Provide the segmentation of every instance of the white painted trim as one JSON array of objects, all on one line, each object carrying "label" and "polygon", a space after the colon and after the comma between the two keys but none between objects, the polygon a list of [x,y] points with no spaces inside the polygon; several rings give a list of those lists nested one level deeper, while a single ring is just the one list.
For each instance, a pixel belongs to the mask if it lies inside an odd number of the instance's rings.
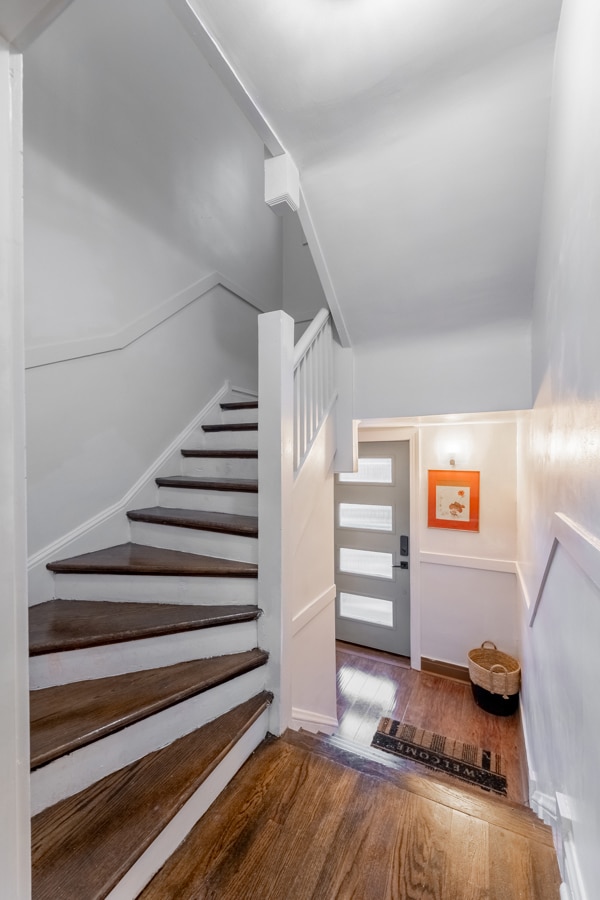
[{"label": "white painted trim", "polygon": [[273,156],[286,152],[276,133],[238,76],[220,44],[202,20],[201,14],[193,0],[168,0],[170,7],[192,39],[201,51],[233,99]]},{"label": "white painted trim", "polygon": [[26,349],[26,368],[29,369],[74,359],[121,350],[130,345],[161,324],[191,304],[200,299],[216,287],[221,286],[259,312],[263,311],[261,305],[248,295],[246,291],[217,271],[213,271],[136,319],[115,332],[86,338],[34,347]]},{"label": "white painted trim", "polygon": [[71,544],[103,524],[113,517],[120,515],[131,506],[135,498],[148,484],[152,482],[161,468],[173,454],[178,452],[181,447],[207,417],[211,411],[228,393],[230,389],[229,382],[224,384],[187,426],[183,429],[163,452],[148,468],[120,500],[98,513],[76,528],[47,545],[28,558],[28,568],[31,569],[50,561],[60,554]]},{"label": "white painted trim", "polygon": [[582,876],[574,840],[573,829],[574,815],[569,797],[557,791],[556,800],[558,828],[561,838],[559,845],[559,862],[561,874],[563,878],[563,885],[561,885],[561,897],[567,897],[571,900],[586,900],[587,894],[583,884]]},{"label": "white painted trim", "polygon": [[293,707],[290,727],[295,730],[305,729],[314,733],[323,733],[332,734],[337,728],[339,724],[338,719],[315,712]]},{"label": "white painted trim", "polygon": [[330,605],[335,602],[336,592],[336,586],[334,583],[293,616],[292,621],[292,636],[298,634],[309,622],[323,611]]},{"label": "white painted trim", "polygon": [[302,228],[310,249],[312,258],[316,268],[338,336],[341,346],[347,348],[353,346],[350,337],[327,264],[310,212],[305,195],[301,185],[300,190],[301,203],[298,214]]},{"label": "white painted trim", "polygon": [[107,895],[106,900],[134,900],[177,848],[235,775],[244,763],[266,736],[268,712],[265,710],[240,739],[233,748],[171,820],[154,841],[142,854],[112,891]]},{"label": "white painted trim", "polygon": [[329,312],[326,308],[321,308],[316,315],[306,330],[295,345],[294,350],[294,369],[296,369],[313,342],[315,341],[321,330],[326,323],[329,317]]},{"label": "white painted trim", "polygon": [[335,407],[338,396],[336,389],[328,405],[323,412],[322,418],[320,423],[312,438],[308,444],[303,454],[300,458],[293,474],[294,482],[298,477],[313,447],[319,436],[322,429],[326,424]]},{"label": "white painted trim", "polygon": [[421,644],[421,567],[416,563],[420,558],[420,536],[421,532],[419,495],[420,489],[420,437],[419,428],[408,428],[405,439],[409,441],[409,455],[410,477],[409,491],[410,503],[410,536],[409,556],[410,576],[409,580],[410,588],[410,646],[411,668],[421,670],[422,649]]},{"label": "white painted trim", "polygon": [[26,505],[25,441],[23,238],[23,130],[22,121],[23,75],[22,59],[0,37],[0,435],[0,595],[2,599],[2,627],[0,635],[0,653],[2,661],[2,693],[0,703],[3,724],[0,742],[0,781],[4,814],[0,827],[0,865],[4,897],[25,898],[30,897],[29,754],[27,643]]},{"label": "white painted trim", "polygon": [[258,621],[259,644],[268,648],[270,653],[267,688],[275,694],[270,713],[270,731],[280,735],[289,724],[292,706],[291,603],[293,592],[292,576],[293,562],[289,528],[292,504],[294,439],[293,430],[294,392],[293,372],[294,320],[281,309],[259,316],[258,322],[259,342],[259,392],[258,465],[260,489],[258,495],[259,523],[258,599],[263,614]]},{"label": "white painted trim", "polygon": [[239,393],[248,396],[253,399],[257,399],[258,395],[257,391],[244,388],[232,385],[230,385],[230,391],[233,393]]},{"label": "white painted trim", "polygon": [[12,36],[12,45],[22,52],[25,51],[52,23],[74,0],[49,0],[41,10],[35,15],[30,20],[21,30],[18,34]]},{"label": "white painted trim", "polygon": [[517,566],[516,562],[509,560],[496,559],[437,553],[428,551],[420,551],[420,562],[424,563],[499,572],[504,573],[517,574]]},{"label": "white painted trim", "polygon": [[[543,595],[546,583],[558,545],[562,546],[598,589],[600,586],[600,539],[564,514],[555,511],[552,521],[551,545],[547,555],[547,559],[533,605],[528,602],[530,613],[529,626],[533,626]],[[526,593],[525,598],[529,599]]]}]

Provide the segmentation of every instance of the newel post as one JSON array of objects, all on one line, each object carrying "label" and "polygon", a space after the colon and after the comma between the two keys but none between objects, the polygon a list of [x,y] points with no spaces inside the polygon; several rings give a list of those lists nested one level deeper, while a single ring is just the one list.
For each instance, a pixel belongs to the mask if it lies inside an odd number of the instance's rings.
[{"label": "newel post", "polygon": [[294,345],[294,320],[281,310],[260,315],[258,320],[259,366],[259,414],[258,418],[259,514],[258,603],[264,614],[259,620],[259,644],[270,653],[269,667],[270,679],[268,687],[275,694],[271,709],[270,730],[276,734],[283,733],[291,718],[291,601],[292,557],[289,528],[293,487]]}]

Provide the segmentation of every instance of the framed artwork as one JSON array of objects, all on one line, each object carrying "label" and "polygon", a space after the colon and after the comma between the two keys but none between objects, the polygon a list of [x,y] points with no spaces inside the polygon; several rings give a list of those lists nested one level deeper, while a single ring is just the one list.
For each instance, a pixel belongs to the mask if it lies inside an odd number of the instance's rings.
[{"label": "framed artwork", "polygon": [[479,471],[428,470],[428,527],[479,532],[479,495],[480,475]]}]

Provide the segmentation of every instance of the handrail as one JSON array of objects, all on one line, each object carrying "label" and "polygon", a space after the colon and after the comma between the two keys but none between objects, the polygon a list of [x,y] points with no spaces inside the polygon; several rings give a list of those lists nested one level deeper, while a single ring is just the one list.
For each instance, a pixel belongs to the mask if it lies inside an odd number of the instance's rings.
[{"label": "handrail", "polygon": [[332,407],[335,397],[335,388],[332,327],[329,312],[322,308],[294,348],[294,415],[294,473],[298,473],[309,451],[324,420]]},{"label": "handrail", "polygon": [[329,319],[330,314],[326,308],[322,308],[317,314],[301,337],[298,341],[294,348],[294,368],[297,368],[299,363],[319,334],[323,326]]}]

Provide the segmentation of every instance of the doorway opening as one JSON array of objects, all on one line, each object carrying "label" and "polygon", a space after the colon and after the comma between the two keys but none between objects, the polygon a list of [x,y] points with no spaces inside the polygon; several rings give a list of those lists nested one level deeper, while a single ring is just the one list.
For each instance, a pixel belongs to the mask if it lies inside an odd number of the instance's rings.
[{"label": "doorway opening", "polygon": [[336,612],[336,639],[353,644],[368,647],[406,657],[411,656],[410,527],[410,445],[408,440],[390,441],[358,441],[358,472],[337,476],[334,494],[335,520]]}]

